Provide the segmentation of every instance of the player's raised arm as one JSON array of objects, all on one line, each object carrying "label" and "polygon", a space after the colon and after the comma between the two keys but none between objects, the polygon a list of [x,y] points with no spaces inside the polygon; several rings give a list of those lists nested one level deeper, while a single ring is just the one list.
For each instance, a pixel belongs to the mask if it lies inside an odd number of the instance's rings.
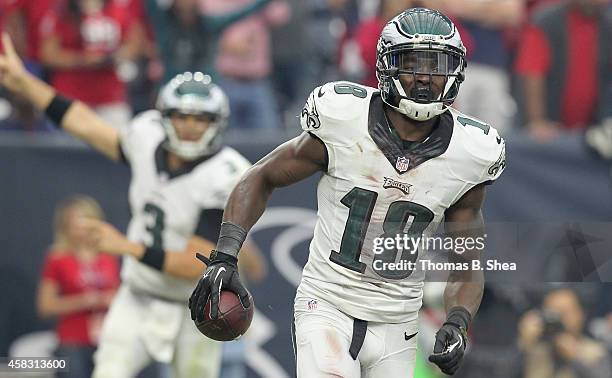
[{"label": "player's raised arm", "polygon": [[[465,250],[462,254],[450,252],[449,262],[466,263],[470,268],[462,271],[454,270],[450,273],[444,293],[444,301],[447,314],[446,322],[437,333],[433,353],[428,359],[433,362],[446,374],[452,375],[459,368],[467,342],[467,331],[473,317],[478,310],[484,292],[484,272],[472,264],[472,260],[480,260],[481,250],[475,248]],[[481,208],[485,195],[485,186],[481,183],[466,193],[452,206],[445,213],[445,232],[454,238],[472,238],[476,240],[484,236],[484,223]]]},{"label": "player's raised arm", "polygon": [[7,33],[2,33],[2,40],[5,52],[0,57],[0,84],[9,90],[22,96],[29,101],[37,108],[45,112],[48,117],[66,131],[89,144],[94,148],[116,162],[120,158],[119,139],[118,130],[101,119],[89,107],[78,101],[73,101],[58,95],[52,87],[27,72],[15,50]]}]

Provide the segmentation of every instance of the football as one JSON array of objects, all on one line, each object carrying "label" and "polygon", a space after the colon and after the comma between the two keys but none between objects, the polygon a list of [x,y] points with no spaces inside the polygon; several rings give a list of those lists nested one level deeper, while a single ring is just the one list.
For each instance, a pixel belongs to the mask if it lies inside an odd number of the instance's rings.
[{"label": "football", "polygon": [[249,293],[249,297],[251,305],[245,309],[242,305],[238,297],[235,293],[228,291],[222,291],[219,300],[219,315],[217,319],[210,319],[210,299],[206,304],[204,311],[204,319],[201,321],[196,321],[196,325],[200,332],[209,338],[219,341],[228,341],[233,340],[244,334],[250,326],[253,316],[254,310],[254,302],[252,297]]}]

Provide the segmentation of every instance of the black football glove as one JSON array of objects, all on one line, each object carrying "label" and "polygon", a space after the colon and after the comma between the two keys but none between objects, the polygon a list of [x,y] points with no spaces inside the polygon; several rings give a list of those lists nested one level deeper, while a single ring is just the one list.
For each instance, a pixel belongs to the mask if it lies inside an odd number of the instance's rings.
[{"label": "black football glove", "polygon": [[429,357],[429,361],[437,365],[444,374],[453,375],[460,366],[463,358],[467,343],[467,337],[465,328],[456,323],[447,321],[437,332],[433,352]]},{"label": "black football glove", "polygon": [[203,321],[204,317],[204,310],[209,297],[211,302],[210,311],[210,316],[213,320],[218,318],[218,307],[221,290],[226,290],[234,292],[240,300],[243,307],[247,308],[251,305],[248,292],[241,282],[237,267],[237,258],[228,254],[216,251],[212,251],[211,260],[197,252],[196,257],[208,266],[203,276],[199,281],[189,300],[189,306],[191,313],[191,319],[195,321]]}]

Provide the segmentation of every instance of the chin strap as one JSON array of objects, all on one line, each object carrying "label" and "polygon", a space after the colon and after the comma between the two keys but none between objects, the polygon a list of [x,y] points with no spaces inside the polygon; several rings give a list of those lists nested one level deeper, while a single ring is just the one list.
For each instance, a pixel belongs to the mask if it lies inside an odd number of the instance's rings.
[{"label": "chin strap", "polygon": [[[400,99],[397,107],[393,106],[396,109],[401,113],[416,121],[420,122],[429,120],[446,111],[446,106],[441,102],[437,102],[426,104],[421,104],[409,99],[399,79],[392,78],[392,84],[399,95]],[[442,95],[440,93],[439,99]]]},{"label": "chin strap", "polygon": [[446,111],[446,106],[442,103],[418,104],[411,100],[405,99],[401,99],[399,103],[398,111],[412,119],[418,121],[425,121],[433,118],[441,114]]}]

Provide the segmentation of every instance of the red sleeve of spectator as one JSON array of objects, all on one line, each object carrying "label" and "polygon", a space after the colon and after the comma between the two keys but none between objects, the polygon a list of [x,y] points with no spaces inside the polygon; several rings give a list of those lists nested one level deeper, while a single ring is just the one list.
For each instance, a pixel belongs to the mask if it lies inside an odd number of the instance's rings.
[{"label": "red sleeve of spectator", "polygon": [[518,74],[525,75],[531,75],[542,76],[546,74],[550,67],[550,47],[544,32],[534,25],[530,25],[525,30],[522,38],[523,42],[519,44],[517,56],[515,63],[515,69]]},{"label": "red sleeve of spectator", "polygon": [[59,261],[52,252],[49,252],[46,257],[43,269],[42,274],[43,279],[46,279],[54,282],[59,283],[60,279],[59,265]]}]

